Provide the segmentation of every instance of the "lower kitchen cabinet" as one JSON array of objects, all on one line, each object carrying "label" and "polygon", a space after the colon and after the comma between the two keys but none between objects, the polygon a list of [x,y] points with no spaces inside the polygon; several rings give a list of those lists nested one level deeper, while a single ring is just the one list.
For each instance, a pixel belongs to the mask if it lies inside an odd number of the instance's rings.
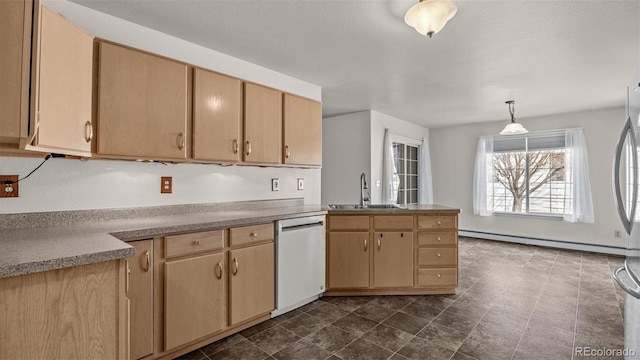
[{"label": "lower kitchen cabinet", "polygon": [[166,261],[165,266],[165,348],[170,349],[214,333],[226,327],[225,315],[226,311],[225,302],[226,304],[225,288],[223,271],[224,267],[224,252],[178,260]]},{"label": "lower kitchen cabinet", "polygon": [[413,260],[414,256],[413,232],[380,232],[374,234],[375,240],[374,261],[373,286],[377,288],[408,287],[412,287],[414,282],[413,278],[414,270]]},{"label": "lower kitchen cabinet", "polygon": [[405,212],[390,214],[365,214],[361,213],[334,215],[328,214],[328,235],[327,272],[329,277],[326,295],[384,294],[453,294],[457,285],[457,213],[426,213],[422,212],[410,213]]},{"label": "lower kitchen cabinet", "polygon": [[275,306],[275,254],[273,241],[270,243],[229,251],[230,292],[230,325],[232,326],[273,310]]},{"label": "lower kitchen cabinet", "polygon": [[368,288],[370,284],[369,278],[370,272],[370,241],[368,232],[332,232],[329,236],[328,252],[329,254],[329,288]]},{"label": "lower kitchen cabinet", "polygon": [[153,354],[153,332],[154,328],[153,297],[153,276],[154,272],[153,261],[153,239],[129,242],[128,244],[134,247],[136,252],[134,256],[126,259],[129,281],[127,296],[130,303],[130,358],[134,360]]}]

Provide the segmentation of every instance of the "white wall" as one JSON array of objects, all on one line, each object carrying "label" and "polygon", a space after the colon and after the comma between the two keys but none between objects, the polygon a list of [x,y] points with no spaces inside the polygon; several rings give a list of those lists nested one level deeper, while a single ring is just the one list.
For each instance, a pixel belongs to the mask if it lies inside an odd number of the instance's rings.
[{"label": "white wall", "polygon": [[323,119],[323,158],[322,179],[322,204],[357,204],[360,199],[360,176],[363,171],[370,180],[370,169],[371,149],[370,138],[371,117],[370,110]]},{"label": "white wall", "polygon": [[416,141],[420,141],[424,139],[428,142],[429,136],[429,129],[376,111],[371,111],[371,178],[371,203],[382,203],[382,187],[377,185],[382,182],[383,143],[385,129],[389,129],[391,134],[405,137]]},{"label": "white wall", "polygon": [[322,204],[357,204],[360,199],[360,173],[365,172],[371,197],[371,203],[382,203],[381,187],[377,184],[382,178],[383,141],[385,128],[388,128],[394,134],[417,140],[428,139],[430,129],[375,111],[364,111],[323,119],[323,159],[324,163],[322,171]]},{"label": "white wall", "polygon": [[566,223],[560,220],[552,220],[503,215],[483,217],[473,215],[472,206],[472,185],[476,147],[479,136],[497,134],[505,125],[507,120],[496,122],[431,129],[431,153],[434,184],[434,203],[461,208],[459,226],[460,230],[475,231],[535,238],[611,246],[625,247],[625,239],[614,238],[614,230],[620,230],[624,233],[618,217],[613,198],[612,181],[612,165],[615,146],[624,121],[625,107],[613,108],[518,120],[530,131],[583,127],[588,147],[592,192],[595,214],[595,224]]},{"label": "white wall", "polygon": [[[306,204],[320,204],[320,169],[267,168],[243,166],[228,166],[183,164],[166,166],[154,163],[141,163],[125,161],[95,160],[83,162],[77,160],[51,159],[37,172],[20,184],[20,198],[0,199],[0,213],[10,213],[146,206],[303,197]],[[95,36],[186,62],[316,100],[321,100],[321,88],[317,86],[239,59],[179,39],[63,0],[42,0],[48,5]],[[24,176],[40,163],[42,159],[0,157],[0,174]],[[160,195],[160,176],[173,176],[174,184],[173,195]],[[271,192],[271,178],[279,178],[281,182],[279,192]],[[302,177],[305,181],[305,189],[301,191],[296,190],[296,179]]]}]

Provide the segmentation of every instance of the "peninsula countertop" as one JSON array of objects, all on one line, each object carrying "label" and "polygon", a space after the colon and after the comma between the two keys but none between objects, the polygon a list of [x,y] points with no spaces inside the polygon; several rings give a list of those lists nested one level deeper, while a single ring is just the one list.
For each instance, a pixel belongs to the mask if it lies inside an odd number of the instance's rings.
[{"label": "peninsula countertop", "polygon": [[327,214],[327,208],[319,205],[304,205],[299,201],[287,201],[280,203],[276,201],[246,202],[247,206],[206,205],[157,207],[140,209],[116,209],[30,214],[4,214],[0,229],[0,278],[58,269],[124,258],[134,254],[134,249],[123,240],[166,234],[201,231],[260,223],[265,223],[288,218]]}]

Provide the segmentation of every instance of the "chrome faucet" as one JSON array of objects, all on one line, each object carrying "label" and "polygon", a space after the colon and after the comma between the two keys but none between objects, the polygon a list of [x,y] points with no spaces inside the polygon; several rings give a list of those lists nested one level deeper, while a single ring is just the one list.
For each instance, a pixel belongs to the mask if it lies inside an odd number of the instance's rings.
[{"label": "chrome faucet", "polygon": [[365,202],[369,202],[370,200],[370,195],[368,191],[367,191],[365,196],[365,190],[368,190],[365,173],[364,172],[361,174],[360,181],[360,187],[361,193],[359,206],[364,206]]}]

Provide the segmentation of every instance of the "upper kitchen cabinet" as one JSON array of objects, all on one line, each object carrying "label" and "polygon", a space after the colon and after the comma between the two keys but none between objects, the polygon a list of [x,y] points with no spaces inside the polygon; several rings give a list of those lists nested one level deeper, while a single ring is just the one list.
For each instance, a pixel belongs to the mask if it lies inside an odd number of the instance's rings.
[{"label": "upper kitchen cabinet", "polygon": [[91,156],[91,143],[93,136],[92,111],[93,67],[93,37],[45,6],[40,5],[39,16],[34,17],[34,34],[32,62],[32,82],[30,132],[33,137],[33,143],[27,145],[27,149],[62,153],[70,155]]},{"label": "upper kitchen cabinet", "polygon": [[176,160],[187,159],[187,124],[189,116],[189,96],[188,91],[189,69],[186,64],[105,42],[99,42],[99,49],[97,123],[98,127],[97,154],[107,157],[120,157]]},{"label": "upper kitchen cabinet", "polygon": [[283,120],[284,128],[284,136],[283,163],[293,165],[322,166],[322,109],[320,103],[289,94],[284,94],[284,116]]},{"label": "upper kitchen cabinet", "polygon": [[281,155],[282,111],[282,93],[277,90],[250,83],[245,83],[245,97],[244,142],[244,163],[269,164],[279,164]]},{"label": "upper kitchen cabinet", "polygon": [[10,0],[0,2],[0,43],[3,49],[0,56],[3,65],[0,71],[0,142],[4,148],[24,149],[81,156],[91,156],[91,142],[93,134],[92,119],[93,53],[93,37],[37,1]]},{"label": "upper kitchen cabinet", "polygon": [[197,68],[194,70],[193,145],[193,156],[194,160],[229,162],[237,163],[240,159],[240,151],[242,123],[242,81],[238,79]]},{"label": "upper kitchen cabinet", "polygon": [[0,105],[0,147],[15,149],[24,147],[28,137],[28,112],[29,100],[30,56],[32,13],[32,2],[23,0],[0,1],[0,46],[2,50],[0,54]]}]

